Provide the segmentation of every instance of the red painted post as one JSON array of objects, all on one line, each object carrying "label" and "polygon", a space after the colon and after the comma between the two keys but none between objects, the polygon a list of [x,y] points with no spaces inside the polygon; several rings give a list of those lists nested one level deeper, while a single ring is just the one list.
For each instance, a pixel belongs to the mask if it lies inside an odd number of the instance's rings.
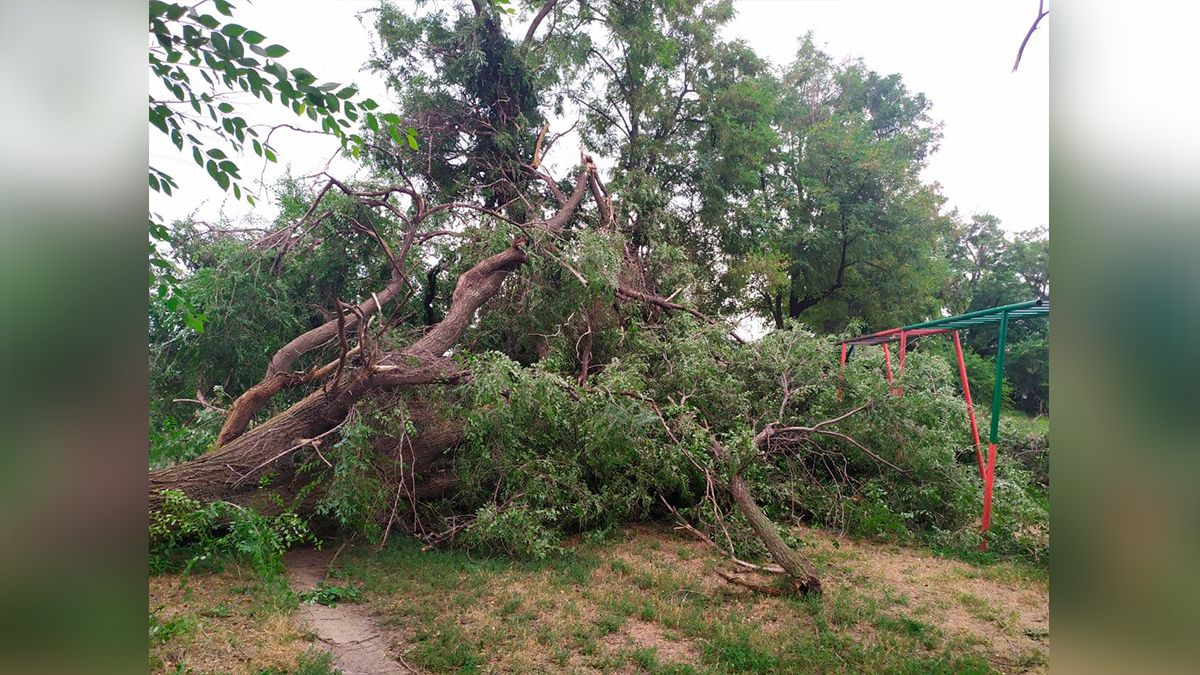
[{"label": "red painted post", "polygon": [[889,385],[889,392],[895,394],[895,390],[893,386],[893,377],[889,347],[886,342],[882,344],[886,367],[886,372]]},{"label": "red painted post", "polygon": [[990,527],[991,510],[993,493],[995,467],[996,463],[997,447],[995,443],[989,443],[988,459],[984,477],[984,498],[982,522],[982,533],[983,539],[980,545],[980,551],[986,552],[988,548],[987,538]]},{"label": "red painted post", "polygon": [[845,377],[845,367],[847,359],[847,346],[844,341],[841,346],[840,365],[841,369],[841,373],[838,391],[838,399],[840,402],[843,398],[843,385]]},{"label": "red painted post", "polygon": [[[899,335],[899,346],[900,350],[899,357],[899,374],[903,376],[907,347],[907,335],[904,330],[900,330]],[[903,394],[903,390],[902,386],[897,388],[896,392],[898,396]]]},{"label": "red painted post", "polygon": [[977,457],[977,461],[981,479],[985,477],[985,467],[980,445],[980,441],[968,377],[966,371],[959,333],[956,329],[952,334],[955,348],[961,383],[968,413],[971,430]]}]

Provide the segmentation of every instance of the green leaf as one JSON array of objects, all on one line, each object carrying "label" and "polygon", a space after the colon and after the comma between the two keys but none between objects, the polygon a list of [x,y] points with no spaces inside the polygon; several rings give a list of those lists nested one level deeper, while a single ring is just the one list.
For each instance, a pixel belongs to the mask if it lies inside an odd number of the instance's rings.
[{"label": "green leaf", "polygon": [[267,47],[264,51],[264,55],[273,58],[280,58],[289,52],[289,50],[281,45],[276,44]]},{"label": "green leaf", "polygon": [[223,113],[232,113],[234,109],[233,105],[227,102],[223,102],[218,105],[218,109]]},{"label": "green leaf", "polygon": [[215,5],[218,11],[223,14],[227,16],[232,16],[232,4],[226,0],[215,0]]},{"label": "green leaf", "polygon": [[292,75],[298,83],[307,84],[316,80],[316,77],[306,69],[302,68],[296,68],[291,70]]},{"label": "green leaf", "polygon": [[337,97],[344,99],[350,99],[358,93],[357,88],[353,85],[348,85],[336,93]]},{"label": "green leaf", "polygon": [[193,147],[192,149],[194,161],[200,166],[204,166],[204,160],[201,152],[198,147]]},{"label": "green leaf", "polygon": [[227,24],[221,28],[221,33],[230,37],[238,37],[247,31],[246,28],[238,24]]},{"label": "green leaf", "polygon": [[165,115],[163,115],[161,110],[152,107],[149,111],[149,121],[164,133],[169,133],[169,129],[165,120]]},{"label": "green leaf", "polygon": [[217,52],[222,55],[226,55],[230,53],[230,49],[225,37],[218,32],[213,31],[210,35],[210,41]]},{"label": "green leaf", "polygon": [[241,35],[242,40],[251,45],[258,45],[266,39],[264,35],[256,31],[250,30]]},{"label": "green leaf", "polygon": [[419,146],[417,140],[417,133],[415,129],[410,127],[406,129],[406,135],[408,144],[411,149],[415,151],[419,151]]},{"label": "green leaf", "polygon": [[152,174],[148,174],[149,186],[156,191],[161,191],[160,187],[160,183],[157,177]]},{"label": "green leaf", "polygon": [[213,148],[208,150],[206,154],[211,157],[218,160],[227,158],[227,155],[223,151],[217,148]]},{"label": "green leaf", "polygon": [[265,71],[273,75],[282,82],[286,82],[288,79],[288,70],[279,64],[273,62],[264,67]]},{"label": "green leaf", "polygon": [[207,28],[215,30],[220,25],[220,21],[216,18],[210,15],[201,15],[196,18],[196,21]]},{"label": "green leaf", "polygon": [[189,310],[185,309],[184,316],[185,321],[189,327],[199,333],[203,333],[204,329],[204,321],[202,316],[196,316]]}]

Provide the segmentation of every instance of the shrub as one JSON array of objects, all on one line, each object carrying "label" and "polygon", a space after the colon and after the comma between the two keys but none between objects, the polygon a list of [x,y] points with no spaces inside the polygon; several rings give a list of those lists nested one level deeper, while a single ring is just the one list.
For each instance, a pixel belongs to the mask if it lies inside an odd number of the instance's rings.
[{"label": "shrub", "polygon": [[263,577],[274,577],[283,571],[282,554],[289,548],[304,543],[317,543],[305,520],[292,511],[286,511],[274,516],[265,516],[251,509],[227,502],[219,501],[204,505],[178,490],[163,490],[161,507],[150,516],[150,570],[152,574],[181,570],[187,573],[199,569],[218,569],[227,560],[247,561]]}]

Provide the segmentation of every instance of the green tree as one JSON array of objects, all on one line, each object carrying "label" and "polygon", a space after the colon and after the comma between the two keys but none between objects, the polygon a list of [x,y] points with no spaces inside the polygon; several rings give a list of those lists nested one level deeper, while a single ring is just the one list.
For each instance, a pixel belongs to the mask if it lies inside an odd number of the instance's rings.
[{"label": "green tree", "polygon": [[[898,76],[879,76],[856,62],[837,64],[806,41],[794,62],[779,73],[744,44],[719,38],[733,4],[708,0],[550,0],[381,6],[374,18],[380,41],[370,69],[387,79],[397,111],[363,132],[365,179],[285,185],[282,217],[260,233],[233,227],[185,228],[175,250],[187,285],[213,319],[203,337],[154,321],[151,335],[156,398],[221,384],[233,398],[217,430],[208,418],[187,427],[176,446],[213,439],[211,450],[150,473],[150,504],[161,504],[163,489],[179,489],[195,500],[253,501],[259,482],[339,525],[381,540],[394,530],[515,554],[550,555],[561,533],[661,514],[663,508],[730,543],[739,554],[768,552],[800,589],[819,589],[819,579],[774,521],[801,518],[877,536],[971,546],[979,485],[964,454],[965,422],[946,361],[914,352],[905,372],[905,397],[887,396],[876,357],[857,358],[842,382],[824,331],[858,321],[892,324],[940,309],[952,262],[953,220],[941,213],[941,197],[918,174],[938,135],[923,97],[908,92]],[[998,550],[1044,554],[1020,535],[1043,514],[1032,497],[1006,496],[996,513]],[[539,161],[567,129],[546,129],[574,111],[585,147],[578,162],[558,177]],[[750,310],[782,327],[750,345],[730,337],[724,317]],[[522,36],[502,19],[511,9],[531,19]],[[1022,283],[1035,279],[1035,250],[1013,275]],[[408,139],[381,127],[391,121],[414,131]],[[1024,491],[1024,477],[1014,472],[1003,484]],[[160,399],[163,420],[182,417]]]},{"label": "green tree", "polygon": [[[263,134],[238,111],[246,95],[290,109],[294,114],[320,123],[320,131],[335,136],[354,157],[364,149],[364,139],[352,130],[356,120],[373,130],[384,128],[396,138],[406,132],[409,145],[417,147],[413,131],[401,132],[396,115],[376,113],[377,102],[359,98],[356,86],[322,81],[305,68],[288,69],[279,60],[289,52],[285,46],[269,43],[264,34],[231,21],[234,5],[227,0],[212,0],[212,13],[205,13],[208,0],[190,6],[155,0],[148,4],[150,43],[148,61],[153,83],[148,106],[149,123],[167,136],[180,152],[188,153],[219,187],[254,206],[257,198],[245,185],[236,159],[249,147],[264,161],[277,162],[277,150],[270,142],[271,133]],[[206,317],[179,284],[179,270],[169,254],[175,242],[170,228],[156,214],[150,213],[150,285],[171,312],[181,314],[188,328],[201,331]],[[170,196],[178,186],[172,176],[151,165],[148,174],[149,188]]]},{"label": "green tree", "polygon": [[781,92],[773,122],[780,141],[768,155],[760,181],[760,196],[749,200],[750,209],[720,214],[739,230],[725,238],[730,259],[727,288],[743,298],[742,304],[782,328],[785,318],[800,318],[827,331],[844,327],[851,317],[861,317],[869,325],[892,325],[933,310],[933,297],[946,273],[944,258],[952,221],[940,212],[943,201],[934,186],[923,185],[918,175],[940,136],[939,127],[928,118],[928,103],[923,95],[910,93],[897,75],[881,76],[856,61],[838,64],[816,47],[810,34],[780,78]]}]

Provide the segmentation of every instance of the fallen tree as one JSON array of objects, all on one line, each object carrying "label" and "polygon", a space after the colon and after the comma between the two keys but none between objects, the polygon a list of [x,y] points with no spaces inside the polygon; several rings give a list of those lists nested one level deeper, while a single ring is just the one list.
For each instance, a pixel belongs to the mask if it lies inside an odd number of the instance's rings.
[{"label": "fallen tree", "polygon": [[[215,321],[204,337],[161,329],[152,299],[152,347],[160,349],[164,401],[192,395],[210,414],[229,403],[218,428],[187,449],[186,460],[149,473],[150,509],[171,489],[201,501],[219,500],[328,518],[351,532],[365,520],[377,541],[400,528],[432,544],[451,543],[522,555],[544,555],[556,549],[561,535],[674,512],[691,531],[719,545],[739,566],[785,574],[791,591],[820,592],[820,575],[781,524],[807,520],[842,527],[854,521],[891,524],[889,509],[926,518],[941,532],[965,531],[963,511],[938,512],[941,503],[965,503],[963,481],[945,496],[927,485],[956,473],[944,428],[914,442],[930,448],[920,490],[883,490],[883,476],[905,476],[905,461],[888,462],[869,447],[899,447],[896,418],[837,400],[827,343],[776,313],[777,332],[746,345],[725,321],[746,309],[721,276],[749,269],[736,284],[769,284],[776,308],[789,290],[775,286],[783,275],[772,252],[724,248],[779,215],[764,191],[776,168],[732,172],[749,140],[715,124],[729,113],[696,96],[698,59],[707,59],[711,73],[756,71],[750,55],[720,50],[702,26],[667,6],[673,28],[690,33],[678,62],[669,66],[631,63],[627,78],[572,41],[587,31],[557,29],[598,20],[577,3],[545,3],[522,43],[509,40],[484,2],[418,21],[391,7],[380,8],[381,55],[372,67],[386,72],[404,107],[395,118],[414,130],[408,142],[381,129],[361,141],[371,179],[350,183],[322,173],[284,186],[283,218],[253,235],[212,225],[175,249]],[[609,89],[615,109],[594,106],[584,82],[568,84],[567,97],[588,109],[583,139],[597,138],[614,153],[609,186],[585,152],[566,180],[556,180],[542,162],[564,133],[551,134],[538,97],[571,78],[588,78]],[[956,399],[906,384],[906,405],[927,405],[923,420],[946,420]],[[835,292],[853,264],[844,216]],[[878,391],[849,373],[846,400],[875,398]],[[404,79],[406,63],[437,75],[433,81]],[[680,89],[659,101],[646,93],[669,85]],[[777,566],[747,564],[750,555],[770,556]],[[572,60],[584,52],[600,76]],[[715,78],[702,84],[711,92],[727,86]],[[829,205],[825,217],[849,212]]]}]

